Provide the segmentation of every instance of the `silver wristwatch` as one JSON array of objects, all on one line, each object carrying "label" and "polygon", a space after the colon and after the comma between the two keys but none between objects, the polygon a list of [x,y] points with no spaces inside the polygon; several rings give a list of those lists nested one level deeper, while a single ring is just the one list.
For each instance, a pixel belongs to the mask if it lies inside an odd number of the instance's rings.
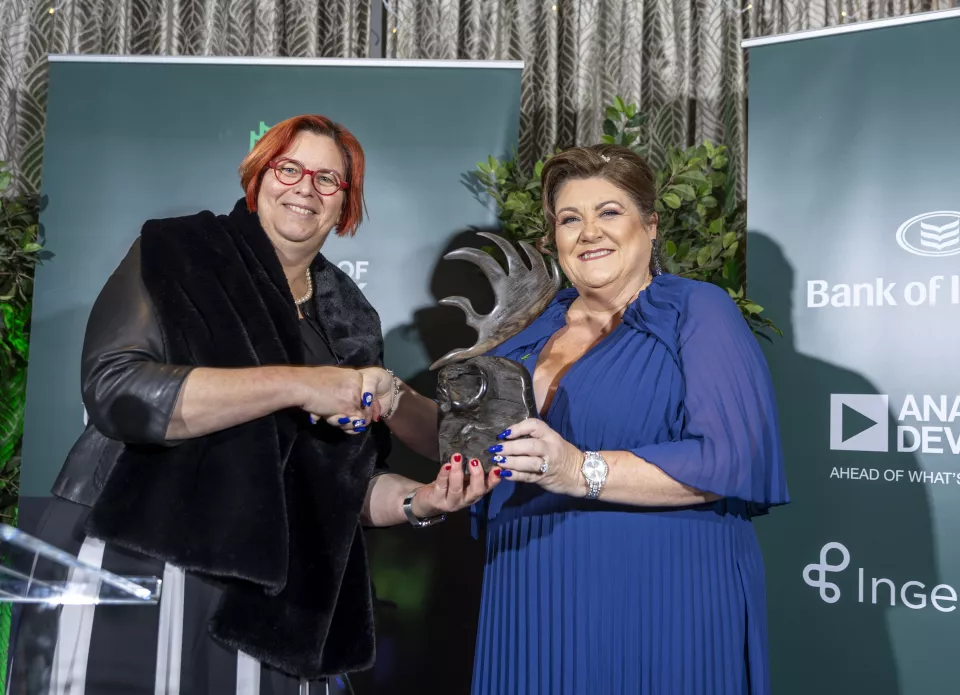
[{"label": "silver wristwatch", "polygon": [[446,515],[442,514],[431,517],[420,518],[413,513],[412,506],[412,502],[417,490],[413,490],[403,499],[403,510],[406,517],[410,524],[416,527],[427,527],[442,522],[446,520]]},{"label": "silver wristwatch", "polygon": [[604,484],[608,473],[608,465],[603,457],[597,452],[593,452],[587,451],[581,469],[583,475],[588,486],[587,499],[597,499]]}]

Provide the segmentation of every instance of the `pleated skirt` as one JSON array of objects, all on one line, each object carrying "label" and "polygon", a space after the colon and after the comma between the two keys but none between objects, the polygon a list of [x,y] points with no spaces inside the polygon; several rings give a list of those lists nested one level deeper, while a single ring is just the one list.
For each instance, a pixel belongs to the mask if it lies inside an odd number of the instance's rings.
[{"label": "pleated skirt", "polygon": [[301,681],[270,669],[244,653],[226,649],[207,635],[207,622],[218,604],[221,589],[168,564],[108,545],[83,535],[88,508],[55,498],[51,503],[35,536],[79,557],[81,561],[121,575],[138,577],[153,576],[162,577],[161,601],[155,606],[70,605],[51,609],[25,604],[16,619],[13,647],[10,695],[329,695],[344,692],[336,681]]},{"label": "pleated skirt", "polygon": [[472,695],[769,695],[765,587],[761,552],[750,520],[713,509],[665,511],[569,511],[532,515],[507,507],[487,527],[487,557],[472,686]]}]

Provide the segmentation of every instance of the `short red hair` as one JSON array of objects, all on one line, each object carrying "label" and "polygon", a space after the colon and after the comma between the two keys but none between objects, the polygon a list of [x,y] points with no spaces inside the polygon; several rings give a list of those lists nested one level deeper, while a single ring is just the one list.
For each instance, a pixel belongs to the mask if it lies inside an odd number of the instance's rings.
[{"label": "short red hair", "polygon": [[257,212],[257,201],[263,176],[270,161],[286,152],[300,132],[310,132],[331,137],[340,150],[346,166],[345,179],[349,186],[344,193],[346,198],[337,225],[337,236],[354,235],[362,221],[365,208],[363,192],[363,182],[365,170],[365,158],[362,147],[352,133],[342,126],[321,115],[300,115],[283,121],[270,128],[256,144],[240,165],[241,184],[246,193],[246,201],[249,212]]}]

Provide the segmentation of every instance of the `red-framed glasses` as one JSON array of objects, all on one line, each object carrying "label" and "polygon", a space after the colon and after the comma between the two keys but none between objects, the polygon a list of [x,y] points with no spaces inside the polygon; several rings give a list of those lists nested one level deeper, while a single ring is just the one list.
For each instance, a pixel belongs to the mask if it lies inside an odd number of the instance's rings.
[{"label": "red-framed glasses", "polygon": [[268,162],[268,167],[274,170],[277,180],[281,183],[288,186],[296,185],[305,175],[309,175],[317,193],[324,196],[334,195],[341,190],[346,190],[349,184],[341,179],[337,172],[332,170],[309,170],[301,163],[295,160],[287,158],[282,158]]}]

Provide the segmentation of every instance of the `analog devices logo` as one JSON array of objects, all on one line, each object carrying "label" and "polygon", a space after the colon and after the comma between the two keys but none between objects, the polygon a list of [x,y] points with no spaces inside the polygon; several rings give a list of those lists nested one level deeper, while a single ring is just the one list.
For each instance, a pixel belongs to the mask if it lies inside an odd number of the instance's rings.
[{"label": "analog devices logo", "polygon": [[915,255],[931,257],[942,257],[960,254],[960,211],[937,211],[920,214],[906,221],[899,227],[896,237],[897,243],[905,250]]},{"label": "analog devices logo", "polygon": [[877,394],[830,394],[830,449],[846,451],[888,452],[889,443],[888,410],[888,396]]}]

